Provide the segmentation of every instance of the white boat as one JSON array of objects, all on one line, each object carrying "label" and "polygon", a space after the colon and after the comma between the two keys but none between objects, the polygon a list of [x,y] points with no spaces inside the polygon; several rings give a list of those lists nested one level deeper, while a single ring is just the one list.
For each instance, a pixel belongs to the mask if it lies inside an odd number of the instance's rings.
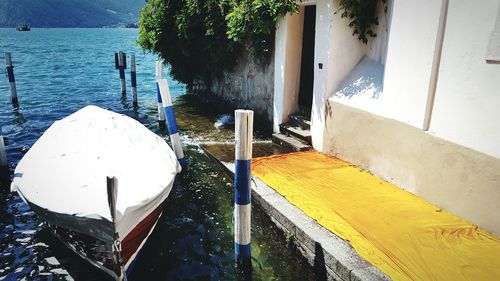
[{"label": "white boat", "polygon": [[106,272],[117,280],[123,280],[131,270],[140,250],[153,230],[162,212],[163,205],[171,190],[176,174],[180,172],[181,168],[173,151],[164,140],[133,119],[95,106],[88,106],[53,124],[36,142],[17,165],[11,186],[41,219],[47,222],[49,229],[72,250],[90,263]]}]

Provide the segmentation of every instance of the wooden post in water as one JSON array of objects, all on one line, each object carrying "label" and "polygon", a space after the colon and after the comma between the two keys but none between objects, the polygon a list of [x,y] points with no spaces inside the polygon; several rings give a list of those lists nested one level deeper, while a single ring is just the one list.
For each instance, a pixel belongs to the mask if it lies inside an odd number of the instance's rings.
[{"label": "wooden post in water", "polygon": [[122,95],[126,95],[126,87],[125,76],[126,62],[125,53],[124,53],[121,51],[117,52],[119,53],[115,53],[115,68],[119,70],[119,75],[121,82],[121,89]]},{"label": "wooden post in water", "polygon": [[159,79],[158,82],[161,97],[162,101],[162,105],[164,109],[168,130],[173,149],[177,157],[177,158],[183,169],[186,169],[186,161],[183,152],[182,145],[179,134],[179,130],[177,124],[175,114],[171,97],[167,80],[165,79]]},{"label": "wooden post in water", "polygon": [[133,106],[136,107],[138,106],[137,95],[137,90],[136,71],[136,66],[135,55],[132,54],[131,57],[131,68],[130,66],[131,72],[131,84],[133,100]]},{"label": "wooden post in water", "polygon": [[235,110],[235,137],[236,141],[235,154],[235,170],[234,187],[235,197],[234,216],[235,230],[234,234],[235,246],[235,256],[238,265],[244,268],[251,267],[251,191],[250,187],[251,173],[252,146],[253,132],[253,111],[249,110]]},{"label": "wooden post in water", "polygon": [[158,114],[158,119],[160,127],[164,127],[165,125],[165,114],[163,106],[162,98],[161,96],[159,84],[159,80],[163,79],[163,66],[162,62],[158,60],[156,63],[156,78],[157,94]]},{"label": "wooden post in water", "polygon": [[18,103],[17,91],[14,73],[13,69],[14,69],[13,63],[12,62],[11,53],[7,52],[5,54],[6,70],[6,74],[7,74],[10,85],[11,93],[11,100],[14,105],[17,105]]}]

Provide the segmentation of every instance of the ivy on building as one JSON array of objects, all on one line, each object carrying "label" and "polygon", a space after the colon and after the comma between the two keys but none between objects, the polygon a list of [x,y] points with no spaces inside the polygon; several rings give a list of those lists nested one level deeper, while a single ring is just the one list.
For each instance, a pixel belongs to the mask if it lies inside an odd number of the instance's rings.
[{"label": "ivy on building", "polygon": [[221,75],[223,71],[229,69],[236,64],[236,60],[245,46],[251,46],[251,52],[262,58],[270,57],[274,43],[274,33],[278,20],[288,13],[299,11],[295,0],[149,0],[141,12],[138,44],[143,48],[159,55],[171,67],[170,71],[174,78],[189,85],[194,81],[198,80],[209,82]]},{"label": "ivy on building", "polygon": [[[349,25],[353,30],[353,36],[358,36],[358,39],[365,44],[367,44],[369,37],[376,37],[376,33],[372,29],[372,25],[378,25],[379,23],[377,15],[377,10],[380,1],[384,4],[386,4],[387,0],[344,0],[340,0],[340,7],[341,17],[349,19]],[[385,6],[385,12],[387,12],[387,6]]]},{"label": "ivy on building", "polygon": [[[138,44],[144,49],[159,55],[170,67],[170,72],[174,79],[190,85],[195,81],[199,80],[209,83],[220,76],[225,70],[230,70],[236,63],[238,57],[244,48],[250,47],[250,51],[257,57],[265,60],[271,56],[274,44],[274,34],[277,22],[288,13],[298,12],[299,8],[296,0],[148,0],[146,5],[141,12]],[[376,15],[377,2],[387,0],[340,0],[341,8],[341,16],[350,19],[349,26],[353,28],[354,32],[362,42],[367,43],[368,37],[377,36],[371,29],[372,24],[379,24]]]}]

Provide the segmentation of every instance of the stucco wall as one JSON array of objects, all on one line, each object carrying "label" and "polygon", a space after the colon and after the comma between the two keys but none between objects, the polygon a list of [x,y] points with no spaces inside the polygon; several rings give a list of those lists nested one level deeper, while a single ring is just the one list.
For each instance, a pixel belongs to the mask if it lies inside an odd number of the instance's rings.
[{"label": "stucco wall", "polygon": [[278,23],[275,40],[275,57],[274,66],[275,70],[274,77],[274,87],[273,122],[273,130],[279,133],[279,125],[287,121],[289,115],[298,111],[298,97],[300,81],[302,43],[303,31],[303,26],[304,8],[303,5],[298,13],[286,16]]},{"label": "stucco wall", "polygon": [[[429,132],[436,136],[471,148],[495,157],[500,158],[500,122],[496,122],[500,105],[500,64],[486,62],[486,53],[499,8],[500,1],[494,0],[475,2],[463,0],[450,0],[447,10],[441,57],[435,55],[436,47],[439,43],[438,29],[441,9],[443,1],[424,0],[420,1],[394,0],[392,8],[391,20],[382,94],[375,97],[370,96],[350,98],[346,99],[336,95],[331,95],[335,101],[379,115],[397,120],[423,129],[428,94],[432,91],[430,84],[433,62],[439,59],[436,92],[430,120]],[[350,69],[344,64],[333,64],[332,68]],[[329,74],[328,80],[336,81],[338,76]],[[351,46],[351,41],[345,39],[342,44]],[[373,57],[371,49],[366,54]]]},{"label": "stucco wall", "polygon": [[[486,51],[500,2],[496,0],[479,1],[449,0],[449,5],[441,5],[447,2],[427,0],[417,1],[395,0],[393,4],[382,92],[378,96],[348,97],[334,94],[326,104],[326,117],[324,137],[324,151],[363,167],[384,179],[397,185],[419,196],[496,234],[500,235],[500,155],[500,126],[498,110],[500,106],[500,64],[486,63]],[[423,127],[429,93],[433,90],[430,82],[433,65],[438,65],[437,84],[429,131],[424,131]],[[438,33],[440,18],[445,19],[442,55],[434,55],[440,41]],[[441,15],[441,7],[448,7],[445,17]]]},{"label": "stucco wall", "polygon": [[429,0],[413,1],[395,0],[393,4],[393,13],[388,45],[388,50],[384,78],[384,92],[382,96],[384,105],[372,111],[378,114],[404,122],[422,129],[434,56],[441,6],[441,1]]},{"label": "stucco wall", "polygon": [[486,54],[490,35],[494,26],[496,17],[499,10],[500,1],[496,0],[473,1],[461,0],[450,0],[440,68],[433,112],[429,131],[435,135],[493,156],[500,158],[500,64],[486,63]]},{"label": "stucco wall", "polygon": [[393,6],[392,3],[395,0],[387,0],[385,3],[379,0],[378,11],[378,15],[377,15],[379,24],[375,26],[372,26],[372,30],[376,33],[376,37],[370,37],[367,46],[366,55],[370,58],[384,65],[386,60],[387,52],[387,44],[389,36],[389,32]]},{"label": "stucco wall", "polygon": [[389,119],[329,100],[327,108],[326,134],[330,137],[325,139],[325,146],[329,147],[328,153],[339,157],[369,170],[378,176],[405,189],[448,211],[464,218],[495,234],[500,237],[500,218],[499,214],[500,190],[500,159],[479,152],[434,136],[408,124]]},{"label": "stucco wall", "polygon": [[[313,102],[311,116],[311,127],[313,148],[321,151],[324,150],[323,141],[325,122],[325,104],[327,99],[363,56],[366,50],[366,46],[360,43],[357,38],[352,36],[352,31],[348,26],[348,21],[340,17],[340,13],[335,14],[339,9],[339,0],[317,0],[315,53],[314,72]],[[318,64],[324,64],[321,70]]]},{"label": "stucco wall", "polygon": [[[383,9],[379,9],[380,25],[375,29],[379,35],[370,41],[368,46],[363,54],[376,60],[385,65],[383,87],[383,92],[375,97],[368,96],[354,99],[333,98],[338,102],[386,117],[392,118],[416,127],[422,128],[424,118],[435,47],[441,6],[441,1],[428,0],[416,1],[395,0],[387,2],[388,8],[388,15]],[[338,70],[350,72],[354,67],[341,64],[333,66]],[[340,45],[345,44],[351,47],[351,41],[336,43]],[[336,88],[333,88],[330,96],[334,95]],[[335,77],[329,78],[336,81]]]},{"label": "stucco wall", "polygon": [[239,58],[237,63],[233,70],[225,72],[222,78],[218,80],[212,81],[211,91],[216,95],[227,101],[232,103],[237,106],[250,109],[263,115],[267,116],[270,121],[273,117],[273,112],[274,76],[274,55],[271,55],[271,59],[268,62],[262,63],[251,55],[249,51],[245,51]]}]

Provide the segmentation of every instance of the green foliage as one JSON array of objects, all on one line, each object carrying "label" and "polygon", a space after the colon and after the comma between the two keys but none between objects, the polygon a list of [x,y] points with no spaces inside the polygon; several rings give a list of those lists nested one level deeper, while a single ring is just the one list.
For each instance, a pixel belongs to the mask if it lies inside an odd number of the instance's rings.
[{"label": "green foliage", "polygon": [[368,41],[368,37],[376,37],[376,33],[370,28],[374,25],[378,25],[377,8],[380,1],[386,4],[386,0],[340,0],[340,9],[342,18],[347,18],[350,20],[349,27],[354,28],[353,35],[358,35],[358,39],[366,45]]},{"label": "green foliage", "polygon": [[273,35],[278,21],[281,17],[288,13],[298,12],[299,7],[294,0],[243,0],[239,1],[231,1],[231,9],[226,18],[228,25],[227,36],[237,42],[242,42],[247,41],[251,44],[254,53],[261,57],[268,57],[272,51],[273,47],[274,39]]},{"label": "green foliage", "polygon": [[295,239],[295,235],[291,232],[290,231],[286,231],[285,235],[285,239],[286,243],[288,246],[292,246],[293,244]]},{"label": "green foliage", "polygon": [[259,57],[265,57],[270,55],[272,49],[274,33],[277,21],[287,13],[298,11],[298,5],[292,0],[149,0],[141,12],[139,37],[138,44],[144,49],[160,55],[171,67],[171,72],[174,78],[187,84],[191,84],[195,79],[209,82],[234,65],[238,56],[247,43],[251,46],[252,51]]},{"label": "green foliage", "polygon": [[234,62],[240,45],[227,37],[226,29],[225,13],[229,7],[227,3],[216,0],[199,1],[195,0],[150,0],[141,12],[138,44],[143,48],[157,54],[171,66],[171,73],[176,80],[189,84],[196,80],[210,81],[214,75],[231,66]]}]

